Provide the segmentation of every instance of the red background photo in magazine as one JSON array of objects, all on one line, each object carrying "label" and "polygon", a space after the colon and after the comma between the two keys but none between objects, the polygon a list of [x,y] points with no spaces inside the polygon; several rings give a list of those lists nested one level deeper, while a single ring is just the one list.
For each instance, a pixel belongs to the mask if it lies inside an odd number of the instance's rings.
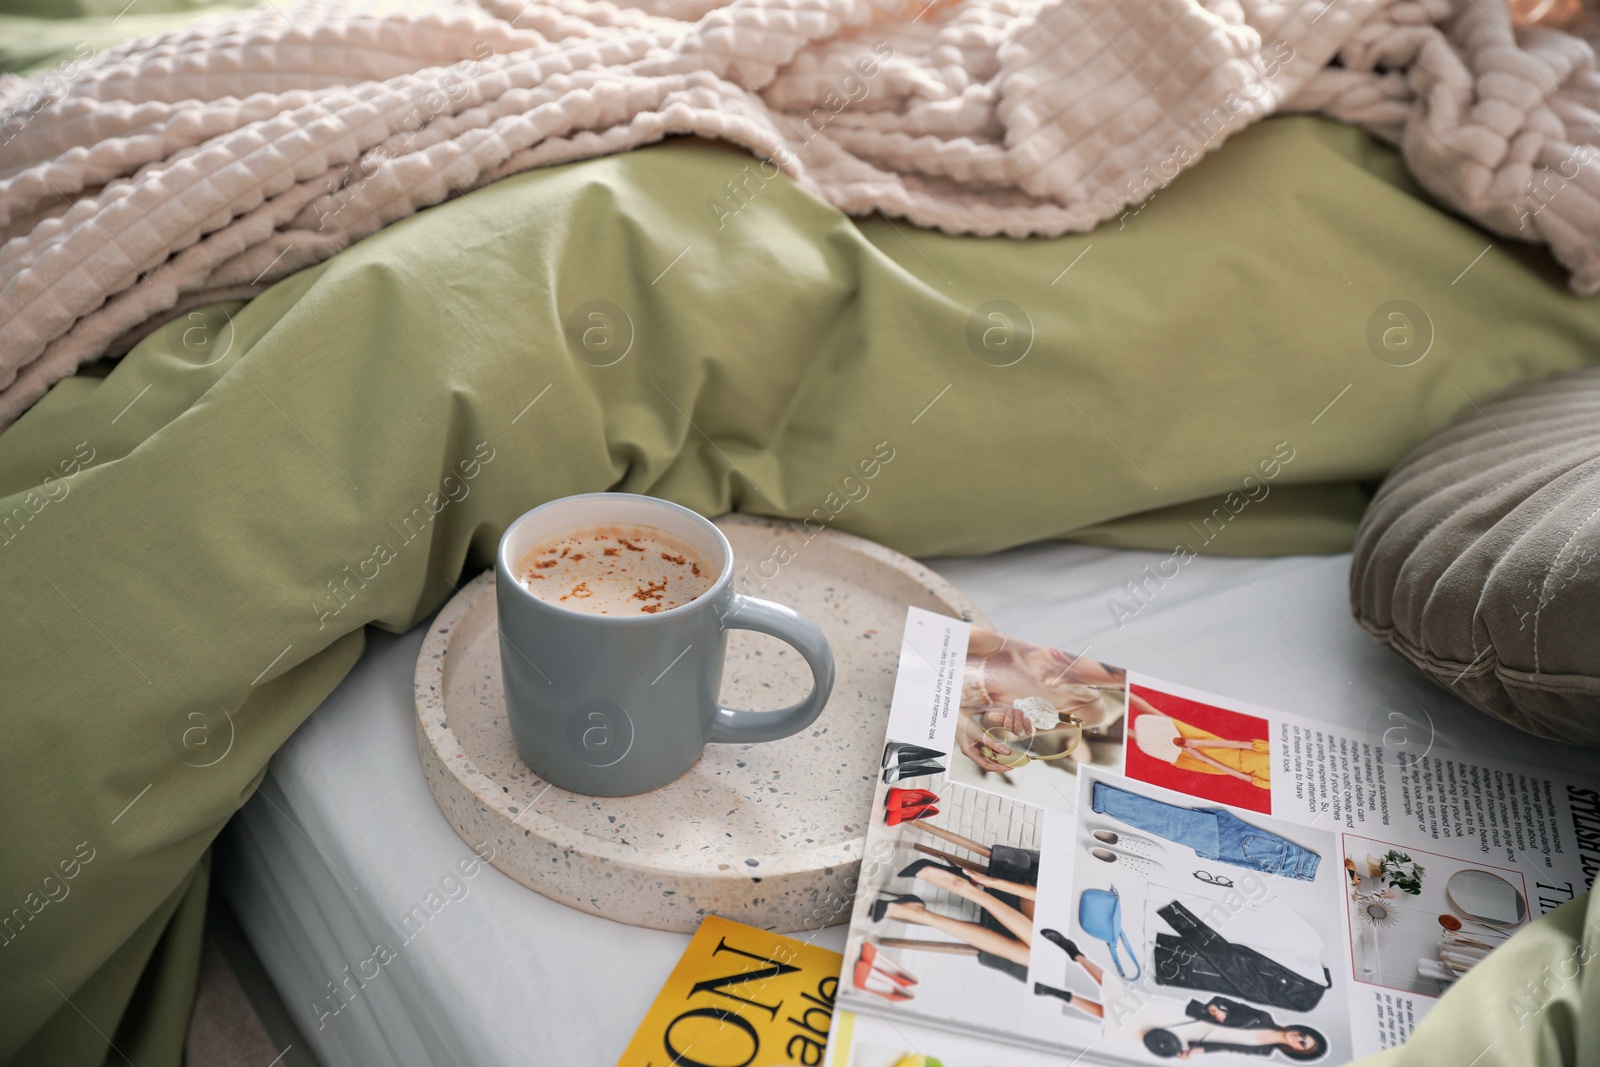
[{"label": "red background photo in magazine", "polygon": [[[1140,718],[1149,714],[1138,699],[1129,699],[1125,770],[1129,777],[1210,801],[1268,814],[1272,811],[1270,789],[1225,773],[1210,773],[1182,768],[1146,752],[1138,742]],[[1130,696],[1143,698],[1156,712],[1229,741],[1270,741],[1270,727],[1267,720],[1176,696],[1142,686],[1129,685]],[[1270,751],[1264,760],[1251,761],[1270,767]],[[1220,749],[1207,755],[1228,757],[1226,751]],[[1182,761],[1189,765],[1193,756]]]}]

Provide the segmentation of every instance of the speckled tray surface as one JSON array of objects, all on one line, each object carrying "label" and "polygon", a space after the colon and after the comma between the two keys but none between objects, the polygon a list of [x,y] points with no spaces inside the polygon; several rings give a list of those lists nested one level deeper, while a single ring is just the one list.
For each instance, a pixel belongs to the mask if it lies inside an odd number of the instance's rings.
[{"label": "speckled tray surface", "polygon": [[[418,746],[429,785],[446,816],[461,836],[517,881],[564,904],[630,924],[688,933],[710,912],[778,932],[832,925],[849,913],[893,688],[905,611],[911,605],[988,624],[976,607],[947,582],[907,557],[866,540],[825,530],[809,538],[798,524],[729,515],[717,521],[735,549],[735,589],[789,605],[819,623],[833,647],[838,676],[829,704],[814,725],[789,739],[758,745],[710,745],[692,771],[662,790],[636,797],[597,798],[566,792],[541,781],[518,757],[505,719],[492,570],[465,586],[438,615],[420,652],[415,678]],[[811,682],[800,655],[773,638],[737,631],[731,633],[721,699],[729,706],[771,711],[800,698]]]}]

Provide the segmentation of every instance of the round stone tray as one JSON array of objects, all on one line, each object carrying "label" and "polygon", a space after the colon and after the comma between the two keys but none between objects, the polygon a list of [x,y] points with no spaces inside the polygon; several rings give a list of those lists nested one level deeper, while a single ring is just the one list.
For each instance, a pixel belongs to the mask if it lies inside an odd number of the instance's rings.
[{"label": "round stone tray", "polygon": [[[516,754],[506,719],[497,636],[494,573],[489,571],[464,587],[440,612],[423,644],[415,675],[418,745],[429,786],[452,827],[500,870],[541,894],[578,909],[634,925],[689,933],[710,913],[762,928],[786,932],[832,925],[848,915],[882,749],[906,608],[914,606],[988,625],[976,606],[943,579],[899,553],[854,536],[824,530],[810,535],[798,524],[733,515],[716,521],[735,549],[735,589],[787,604],[819,623],[833,647],[838,676],[830,701],[815,724],[793,737],[758,745],[710,745],[690,772],[662,790],[634,797],[596,798],[556,789],[535,776]],[[774,638],[734,630],[730,635],[721,699],[728,706],[771,711],[800,698],[811,682],[799,654]]]}]

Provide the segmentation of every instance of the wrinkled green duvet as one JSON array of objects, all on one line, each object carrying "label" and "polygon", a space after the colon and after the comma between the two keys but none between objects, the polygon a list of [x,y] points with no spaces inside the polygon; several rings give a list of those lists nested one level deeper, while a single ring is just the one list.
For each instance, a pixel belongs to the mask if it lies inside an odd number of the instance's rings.
[{"label": "wrinkled green duvet", "polygon": [[1600,970],[1591,966],[1600,954],[1600,899],[1590,894],[1568,903],[1523,930],[1457,982],[1421,1022],[1413,1037],[1403,1046],[1363,1061],[1363,1067],[1589,1067],[1600,1062]]},{"label": "wrinkled green duvet", "polygon": [[1435,426],[1509,382],[1575,365],[1600,351],[1600,305],[1572,297],[1542,254],[1497,243],[1419,199],[1392,155],[1360,132],[1300,117],[1249,130],[1132,215],[1085,236],[1031,241],[947,237],[879,219],[849,220],[786,180],[749,181],[746,155],[693,140],[515,177],[401,223],[254,300],[177,317],[115,365],[64,382],[0,438],[0,661],[5,739],[0,751],[0,1062],[175,1064],[193,980],[208,844],[256,784],[269,757],[356,661],[368,623],[403,631],[436,609],[489,555],[507,521],[544,499],[603,488],[660,494],[710,514],[736,509],[820,521],[915,554],[980,553],[1050,537],[1240,553],[1325,551],[1346,548],[1370,483]]}]

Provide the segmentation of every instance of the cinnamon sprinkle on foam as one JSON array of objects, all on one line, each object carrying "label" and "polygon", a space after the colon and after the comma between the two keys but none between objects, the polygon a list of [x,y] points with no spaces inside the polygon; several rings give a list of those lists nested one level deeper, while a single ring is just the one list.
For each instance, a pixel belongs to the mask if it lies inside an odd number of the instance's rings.
[{"label": "cinnamon sprinkle on foam", "polygon": [[713,587],[716,571],[688,544],[667,532],[647,527],[603,526],[554,537],[529,550],[514,572],[525,587],[547,601],[588,614],[621,616],[658,613],[691,603]]}]

